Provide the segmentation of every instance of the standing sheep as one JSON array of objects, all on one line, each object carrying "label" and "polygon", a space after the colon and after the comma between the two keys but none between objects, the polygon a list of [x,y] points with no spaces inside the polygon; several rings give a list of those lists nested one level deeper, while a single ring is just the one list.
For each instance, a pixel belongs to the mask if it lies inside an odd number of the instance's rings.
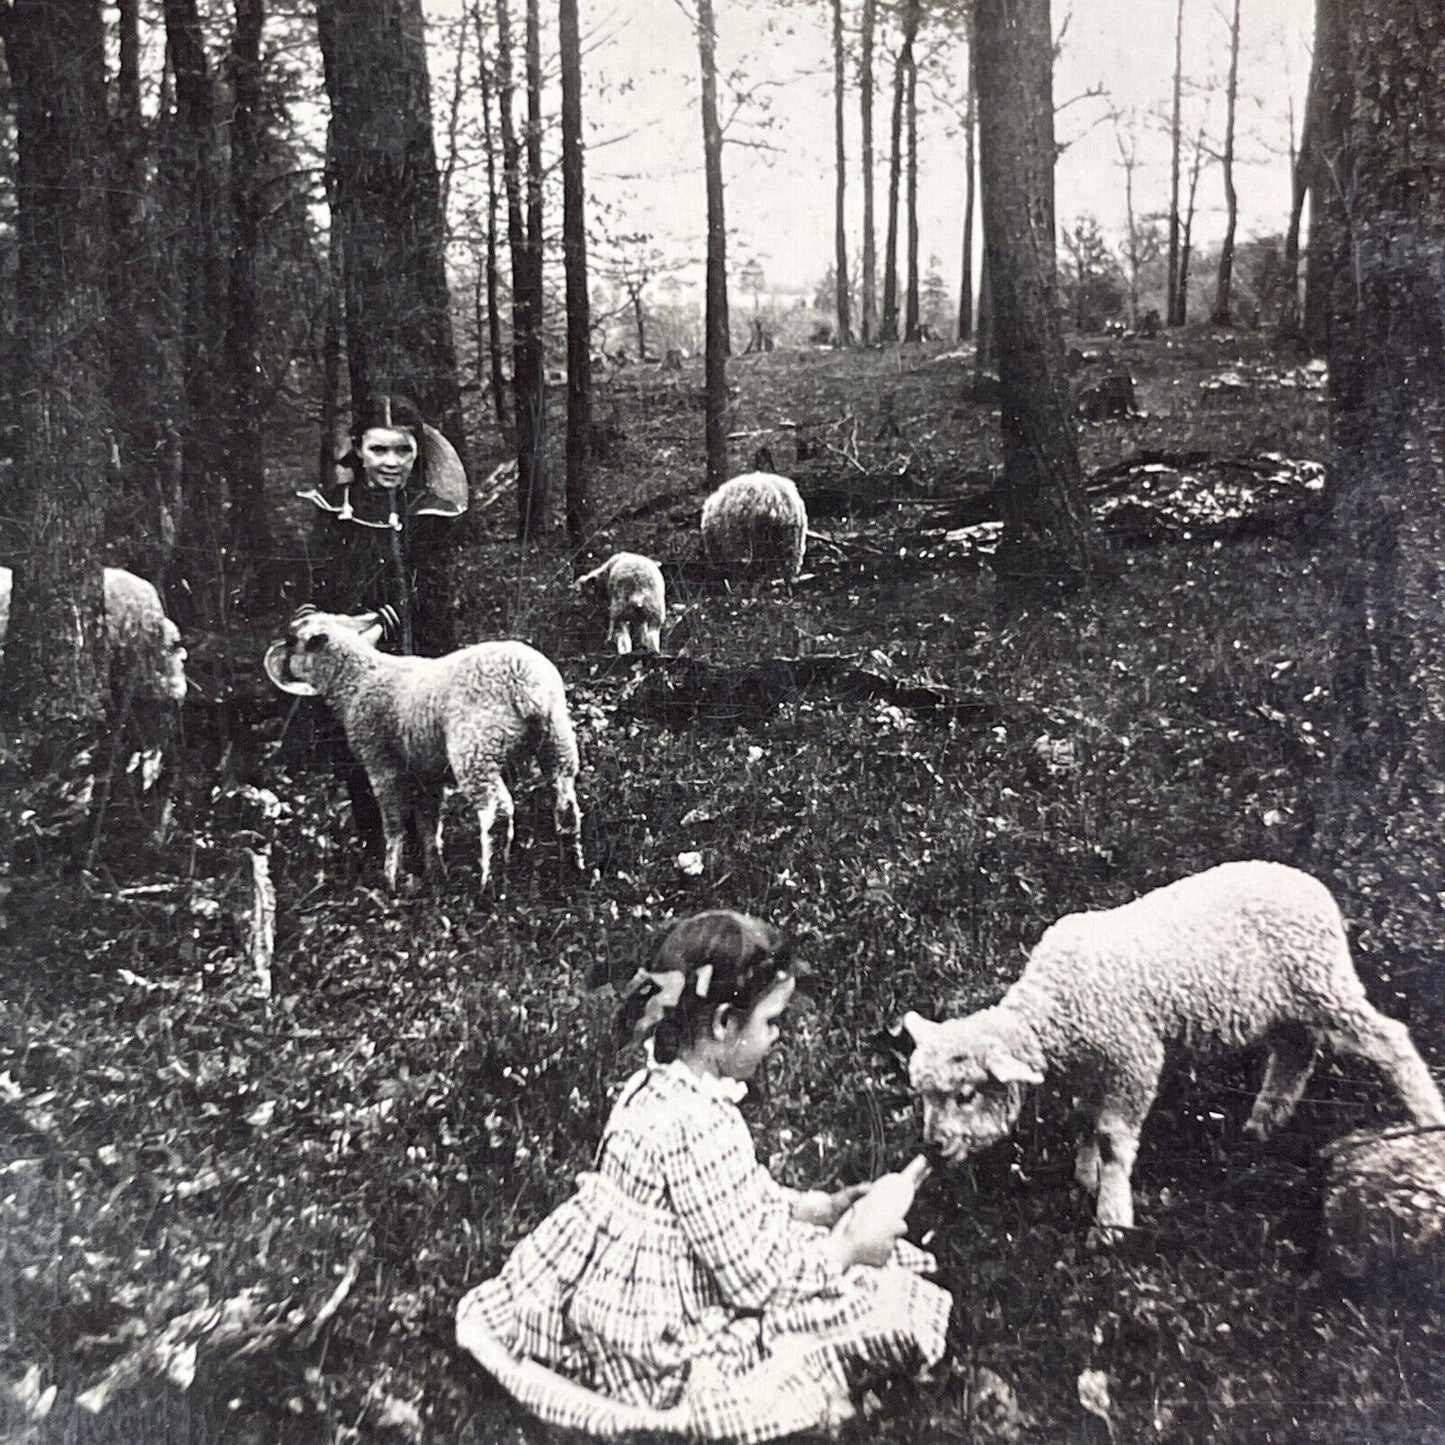
[{"label": "standing sheep", "polygon": [[1374,1010],[1353,967],[1339,909],[1323,884],[1303,872],[1273,862],[1228,863],[1154,891],[1113,910],[1068,915],[1045,932],[1020,977],[995,1007],[937,1024],[910,1012],[902,1022],[917,1046],[910,1061],[911,1086],[923,1098],[925,1139],[954,1163],[1007,1135],[1020,1113],[1022,1084],[1039,1084],[1050,1070],[1081,1086],[1094,1127],[1077,1148],[1075,1177],[1086,1192],[1097,1193],[1096,1224],[1105,1236],[1134,1224],[1130,1181],[1141,1127],[1155,1099],[1168,1048],[1201,1051],[1267,1042],[1270,1057],[1246,1130],[1263,1139],[1290,1118],[1306,1086],[1321,1043],[1368,1059],[1384,1073],[1417,1126],[1445,1125],[1445,1103],[1403,1025]]},{"label": "standing sheep", "polygon": [[640,649],[654,653],[660,653],[660,632],[666,613],[665,582],[660,567],[648,557],[630,552],[617,552],[599,567],[577,579],[575,585],[578,590],[597,588],[607,600],[609,621],[608,642],[621,656],[633,651],[633,629]]},{"label": "standing sheep", "polygon": [[719,486],[704,503],[701,524],[705,550],[710,561],[730,580],[756,575],[781,575],[789,585],[801,572],[805,553],[808,522],[805,504],[795,484],[787,477],[756,471],[730,479]]},{"label": "standing sheep", "polygon": [[[114,691],[132,687],[162,702],[183,703],[188,690],[184,666],[187,655],[176,624],[166,615],[159,593],[151,583],[121,568],[103,568],[105,623],[111,658],[111,674]],[[0,652],[7,636],[13,581],[12,569],[0,567]]]},{"label": "standing sheep", "polygon": [[272,682],[285,693],[323,698],[340,719],[348,744],[365,769],[380,810],[385,841],[385,878],[396,888],[409,811],[414,820],[428,878],[439,874],[443,789],[448,770],[480,816],[481,886],[488,884],[492,852],[491,831],[499,812],[505,820],[504,860],[511,855],[514,804],[501,772],[511,759],[532,755],[554,789],[554,817],[558,834],[571,836],[573,858],[582,869],[581,814],[574,787],[580,759],[560,673],[546,657],[521,641],[496,641],[469,646],[437,659],[386,655],[375,650],[383,630],[380,617],[358,631],[356,620],[315,612],[293,619],[285,638],[267,650],[264,667]]}]

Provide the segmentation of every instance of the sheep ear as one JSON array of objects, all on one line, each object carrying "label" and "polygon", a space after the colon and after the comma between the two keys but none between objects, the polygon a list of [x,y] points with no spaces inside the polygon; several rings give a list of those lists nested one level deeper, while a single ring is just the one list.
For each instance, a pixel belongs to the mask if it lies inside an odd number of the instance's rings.
[{"label": "sheep ear", "polygon": [[1024,1084],[1037,1085],[1043,1083],[1043,1074],[1023,1063],[1001,1048],[992,1048],[985,1054],[984,1067],[996,1081],[1006,1084]]},{"label": "sheep ear", "polygon": [[283,642],[275,642],[267,650],[263,659],[263,668],[270,681],[282,692],[297,696],[317,696],[317,689],[310,684],[290,677],[286,666],[287,644]]},{"label": "sheep ear", "polygon": [[915,1011],[907,1011],[900,1021],[901,1030],[909,1035],[916,1046],[922,1046],[934,1039],[941,1030],[941,1025],[924,1018]]},{"label": "sheep ear", "polygon": [[362,642],[374,647],[387,635],[388,630],[386,621],[378,613],[366,615],[362,626],[358,628],[357,636]]}]

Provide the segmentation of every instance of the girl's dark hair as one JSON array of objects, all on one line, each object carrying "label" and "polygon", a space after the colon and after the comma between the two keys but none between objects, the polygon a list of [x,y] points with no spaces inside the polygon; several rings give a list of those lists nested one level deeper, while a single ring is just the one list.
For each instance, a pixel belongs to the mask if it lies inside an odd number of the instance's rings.
[{"label": "girl's dark hair", "polygon": [[361,412],[354,418],[353,441],[358,444],[367,430],[379,427],[410,431],[420,440],[423,419],[416,405],[409,397],[394,393],[378,393],[371,397]]},{"label": "girl's dark hair", "polygon": [[[718,1006],[729,1005],[746,1013],[783,978],[794,976],[797,970],[791,955],[793,942],[764,921],[733,910],[710,910],[680,921],[665,935],[651,968],[639,971],[627,989],[617,1015],[617,1032],[621,1039],[652,1036],[656,1060],[668,1063],[708,1027]],[[675,991],[675,1002],[666,1000]]]}]

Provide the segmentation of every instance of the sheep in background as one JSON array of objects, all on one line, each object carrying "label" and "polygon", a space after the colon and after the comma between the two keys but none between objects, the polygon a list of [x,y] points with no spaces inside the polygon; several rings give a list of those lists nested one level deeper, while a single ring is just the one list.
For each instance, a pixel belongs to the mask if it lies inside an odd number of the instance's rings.
[{"label": "sheep in background", "polygon": [[719,486],[705,501],[701,523],[704,545],[708,558],[730,581],[753,574],[782,576],[789,585],[801,573],[805,552],[808,522],[805,504],[795,484],[789,478],[756,471],[730,479]]},{"label": "sheep in background", "polygon": [[479,815],[481,834],[481,887],[489,881],[492,850],[491,832],[499,812],[505,820],[504,860],[511,855],[514,806],[501,772],[510,760],[529,755],[535,758],[554,791],[554,817],[558,835],[570,835],[576,865],[582,869],[581,814],[574,787],[580,759],[561,675],[544,655],[520,641],[478,643],[438,658],[386,655],[375,650],[383,634],[383,620],[374,613],[358,631],[357,620],[314,611],[293,619],[285,638],[268,649],[263,666],[272,682],[285,693],[322,697],[339,717],[349,746],[364,767],[380,810],[385,841],[385,876],[390,887],[396,888],[409,811],[414,818],[426,875],[433,879],[441,870],[441,821],[444,784],[449,770]]},{"label": "sheep in background", "polygon": [[1134,1224],[1130,1179],[1142,1125],[1155,1099],[1167,1049],[1237,1048],[1264,1040],[1270,1049],[1264,1079],[1246,1128],[1262,1140],[1289,1119],[1303,1094],[1321,1043],[1368,1059],[1384,1073],[1417,1126],[1445,1125],[1445,1103],[1403,1025],[1374,1010],[1354,969],[1339,909],[1324,884],[1283,864],[1253,861],[1227,864],[1163,887],[1113,910],[1068,915],[1045,932],[1021,975],[998,1004],[963,1018],[935,1024],[911,1012],[902,1021],[917,1045],[910,1062],[911,1085],[923,1099],[925,1139],[946,1159],[955,1162],[1007,1135],[1020,1113],[1022,1084],[1039,1084],[1051,1070],[1080,1085],[1095,1128],[1078,1146],[1075,1174],[1080,1186],[1097,1196],[1096,1223],[1105,1237]]},{"label": "sheep in background", "polygon": [[635,628],[637,645],[644,651],[660,653],[660,630],[666,615],[665,583],[660,567],[648,557],[630,552],[617,552],[599,567],[579,578],[574,585],[579,590],[598,589],[607,601],[609,622],[608,641],[621,656],[632,652]]},{"label": "sheep in background", "polygon": [[[182,703],[188,691],[184,666],[187,653],[181,642],[179,628],[166,614],[159,593],[151,583],[121,568],[103,568],[105,623],[111,658],[112,680],[118,686],[132,687],[162,702]],[[12,569],[0,567],[0,652],[7,636],[13,581]]]}]

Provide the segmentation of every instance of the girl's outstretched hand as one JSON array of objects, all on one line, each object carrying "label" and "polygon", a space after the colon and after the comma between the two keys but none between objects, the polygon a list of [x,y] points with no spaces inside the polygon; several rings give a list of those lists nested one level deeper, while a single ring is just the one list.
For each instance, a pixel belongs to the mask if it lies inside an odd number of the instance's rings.
[{"label": "girl's outstretched hand", "polygon": [[798,1220],[830,1229],[855,1202],[865,1194],[871,1186],[867,1182],[842,1188],[832,1192],[817,1190],[801,1192],[794,1206],[793,1215]]},{"label": "girl's outstretched hand", "polygon": [[884,1175],[865,1188],[863,1195],[840,1219],[833,1233],[841,1254],[848,1262],[881,1265],[887,1261],[894,1242],[906,1232],[906,1217],[917,1189],[929,1172],[928,1162],[921,1154],[902,1170]]}]

